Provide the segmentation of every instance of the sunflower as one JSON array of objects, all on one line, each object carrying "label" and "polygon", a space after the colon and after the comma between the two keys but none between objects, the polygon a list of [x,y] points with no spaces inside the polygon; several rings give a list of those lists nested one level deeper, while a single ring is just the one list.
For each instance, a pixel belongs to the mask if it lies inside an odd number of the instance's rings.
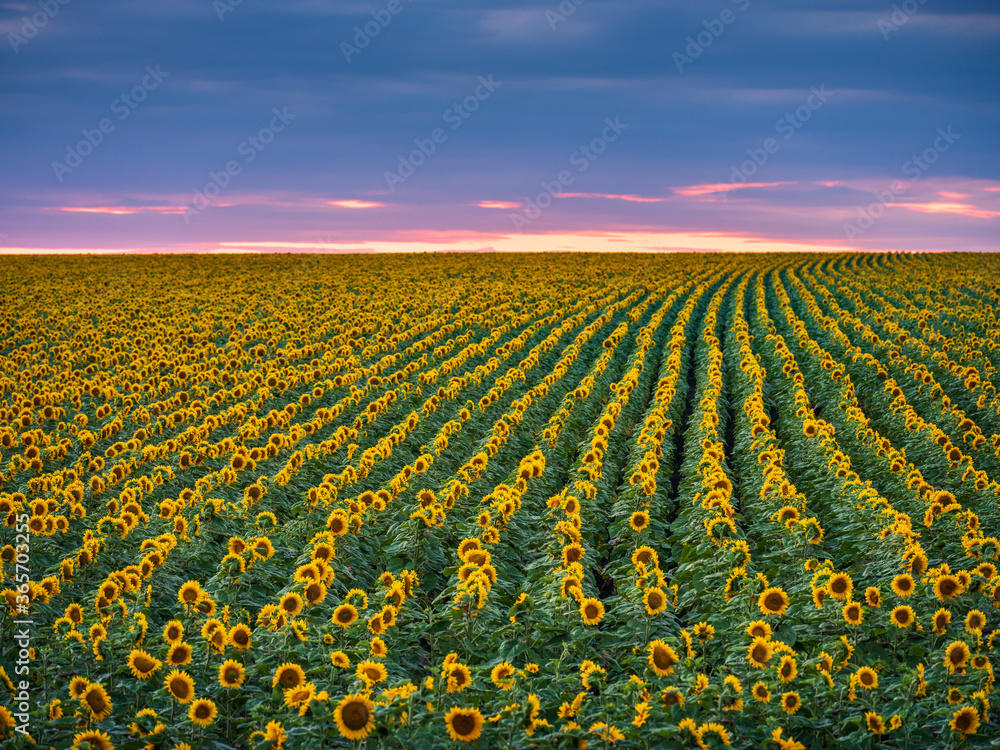
[{"label": "sunflower", "polygon": [[90,683],[88,679],[81,676],[76,676],[70,680],[68,689],[70,697],[80,699]]},{"label": "sunflower", "polygon": [[956,576],[950,575],[943,575],[935,582],[933,590],[935,596],[941,601],[946,601],[954,598],[963,592],[963,588],[961,582]]},{"label": "sunflower", "polygon": [[174,670],[167,675],[164,683],[166,688],[177,702],[184,704],[191,702],[194,697],[194,681],[187,672],[179,670]]},{"label": "sunflower", "polygon": [[913,609],[907,605],[898,605],[891,611],[890,618],[892,624],[899,628],[907,628],[915,622],[915,614]]},{"label": "sunflower", "polygon": [[332,622],[336,625],[345,629],[351,626],[358,618],[358,611],[353,605],[345,603],[338,606],[334,611],[332,618]]},{"label": "sunflower", "polygon": [[828,589],[830,596],[836,599],[847,599],[851,594],[853,590],[853,580],[845,573],[836,573],[829,578],[826,588]]},{"label": "sunflower", "polygon": [[154,658],[147,652],[143,650],[133,649],[130,653],[128,659],[128,665],[133,675],[138,679],[143,680],[147,679],[162,666],[162,662]]},{"label": "sunflower", "polygon": [[767,664],[773,656],[773,650],[767,638],[759,637],[755,637],[748,649],[746,659],[752,667],[759,669],[765,668]]},{"label": "sunflower", "polygon": [[773,632],[771,627],[766,621],[758,620],[750,623],[744,632],[752,638],[762,638],[766,640],[770,639]]},{"label": "sunflower", "polygon": [[228,634],[228,640],[238,651],[245,651],[251,648],[251,629],[246,625],[241,623],[236,625],[231,628]]},{"label": "sunflower", "polygon": [[986,617],[984,613],[976,608],[968,612],[965,621],[965,628],[967,632],[974,634],[981,634],[986,625]]},{"label": "sunflower", "polygon": [[673,673],[675,665],[679,662],[679,658],[676,652],[666,642],[659,640],[652,640],[647,647],[648,655],[648,665],[659,677],[666,677]]},{"label": "sunflower", "polygon": [[178,602],[186,606],[194,604],[198,599],[202,593],[201,585],[195,580],[190,580],[181,585],[178,591]]},{"label": "sunflower", "polygon": [[818,609],[823,609],[824,602],[829,592],[825,587],[818,587],[813,589],[812,596],[814,602],[814,606]]},{"label": "sunflower", "polygon": [[84,690],[80,698],[84,706],[88,709],[90,721],[95,722],[101,722],[111,714],[113,709],[113,705],[105,689],[99,683],[89,683]]},{"label": "sunflower", "polygon": [[896,595],[903,598],[911,596],[915,590],[915,582],[912,576],[908,574],[902,574],[896,576],[891,583],[891,588]]},{"label": "sunflower", "polygon": [[484,723],[484,718],[481,712],[475,708],[466,708],[452,707],[445,716],[445,721],[449,736],[454,741],[471,742],[477,740],[481,736]]},{"label": "sunflower", "polygon": [[239,662],[230,659],[223,662],[218,671],[218,681],[221,686],[227,688],[241,688],[246,677],[245,669]]},{"label": "sunflower", "polygon": [[956,688],[952,688],[948,690],[947,697],[948,703],[952,705],[956,705],[962,702],[963,698],[962,694],[960,690]]},{"label": "sunflower", "polygon": [[307,706],[313,700],[316,695],[316,689],[314,684],[310,682],[296,688],[290,688],[284,691],[284,702],[287,707],[298,707]]},{"label": "sunflower", "polygon": [[948,725],[951,730],[966,735],[976,733],[980,723],[980,718],[978,713],[974,707],[966,706],[954,712],[951,720]]},{"label": "sunflower", "polygon": [[765,703],[769,702],[772,694],[764,682],[756,682],[750,691],[754,699],[760,702]]},{"label": "sunflower", "polygon": [[852,626],[856,626],[861,624],[863,620],[863,609],[859,602],[851,602],[844,606],[842,612],[845,621]]},{"label": "sunflower", "polygon": [[188,716],[192,723],[202,728],[207,727],[213,724],[218,714],[215,703],[211,699],[202,698],[194,701],[189,709]]},{"label": "sunflower", "polygon": [[169,649],[166,658],[168,665],[174,667],[184,666],[192,662],[193,650],[191,646],[185,642],[180,641],[172,644]]},{"label": "sunflower", "polygon": [[384,658],[387,654],[388,650],[384,641],[377,636],[372,638],[370,645],[370,653],[373,658]]},{"label": "sunflower", "polygon": [[857,683],[867,690],[872,690],[878,688],[878,675],[872,668],[865,666],[860,668],[856,671],[855,675]]},{"label": "sunflower", "polygon": [[276,686],[280,683],[283,689],[297,687],[305,682],[305,673],[300,665],[293,663],[287,662],[278,666],[275,671],[272,681],[272,687]]},{"label": "sunflower", "polygon": [[564,567],[576,562],[580,562],[585,555],[585,551],[584,547],[577,543],[573,542],[562,548],[562,559]]},{"label": "sunflower", "polygon": [[968,663],[971,653],[968,645],[961,641],[953,641],[946,649],[944,659],[944,664],[947,668],[949,673],[954,673],[960,669],[964,668]]},{"label": "sunflower", "polygon": [[673,686],[669,686],[662,691],[661,692],[661,696],[664,707],[678,706],[681,707],[684,705],[685,701],[683,694],[679,688]]},{"label": "sunflower", "polygon": [[491,681],[498,687],[505,691],[511,690],[513,686],[513,677],[516,670],[509,662],[502,662],[491,669]]},{"label": "sunflower", "polygon": [[797,675],[797,660],[792,656],[787,654],[782,656],[777,669],[777,674],[783,683],[791,682]]},{"label": "sunflower", "polygon": [[182,640],[184,632],[184,625],[178,620],[171,620],[165,625],[162,633],[164,640],[170,643],[175,643]]},{"label": "sunflower", "polygon": [[603,603],[598,599],[587,597],[582,600],[580,604],[580,613],[585,624],[590,625],[596,625],[600,623],[604,617],[605,611]]},{"label": "sunflower", "polygon": [[114,746],[109,735],[104,732],[97,730],[88,730],[74,735],[71,750],[114,750]]},{"label": "sunflower", "polygon": [[343,737],[350,740],[360,740],[366,738],[375,725],[375,705],[364,693],[348,694],[337,704],[334,714],[338,730]]},{"label": "sunflower", "polygon": [[799,694],[793,691],[785,692],[781,697],[781,702],[782,710],[790,715],[796,713],[801,706],[801,700]]},{"label": "sunflower", "polygon": [[331,663],[336,667],[346,669],[350,667],[351,663],[349,657],[342,651],[338,650],[331,653],[330,655]]},{"label": "sunflower", "polygon": [[867,729],[872,733],[881,735],[885,733],[886,729],[884,721],[880,715],[873,711],[869,711],[865,713]]},{"label": "sunflower", "polygon": [[715,637],[715,627],[705,622],[698,622],[693,629],[694,633],[698,638],[700,643],[706,643]]},{"label": "sunflower", "polygon": [[471,672],[467,666],[460,663],[456,662],[449,665],[447,675],[447,693],[460,692],[470,685],[472,681],[472,677]]},{"label": "sunflower", "polygon": [[641,564],[648,567],[658,567],[658,554],[650,547],[645,545],[638,548],[632,555],[631,560],[634,566],[638,567]]},{"label": "sunflower", "polygon": [[761,612],[766,615],[780,616],[785,613],[789,605],[790,601],[788,596],[784,590],[778,587],[769,587],[762,592],[758,600],[758,606]]},{"label": "sunflower", "polygon": [[873,608],[879,608],[881,605],[881,595],[880,590],[876,587],[867,587],[865,591],[865,600],[868,605]]},{"label": "sunflower", "polygon": [[294,592],[289,592],[280,599],[279,606],[282,611],[289,617],[293,617],[300,613],[303,608],[303,601],[301,596]]},{"label": "sunflower", "polygon": [[643,599],[646,612],[650,615],[656,615],[662,613],[667,608],[667,600],[665,592],[662,589],[655,587],[644,590]]},{"label": "sunflower", "polygon": [[649,526],[650,518],[648,511],[636,511],[631,515],[629,523],[632,530],[636,532],[640,532],[644,530]]},{"label": "sunflower", "polygon": [[384,681],[387,677],[387,669],[380,663],[370,660],[366,660],[359,663],[355,673],[358,678],[361,679],[370,687],[379,682]]}]

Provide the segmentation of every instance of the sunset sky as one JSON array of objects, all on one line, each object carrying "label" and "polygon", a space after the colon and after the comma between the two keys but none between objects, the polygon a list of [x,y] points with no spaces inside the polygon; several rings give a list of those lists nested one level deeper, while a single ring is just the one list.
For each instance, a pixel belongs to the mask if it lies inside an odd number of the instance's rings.
[{"label": "sunset sky", "polygon": [[473,3],[450,0],[131,0],[0,0],[0,103],[4,125],[0,148],[0,252],[519,250],[1000,250],[1000,6],[994,2],[803,0],[524,0]]}]

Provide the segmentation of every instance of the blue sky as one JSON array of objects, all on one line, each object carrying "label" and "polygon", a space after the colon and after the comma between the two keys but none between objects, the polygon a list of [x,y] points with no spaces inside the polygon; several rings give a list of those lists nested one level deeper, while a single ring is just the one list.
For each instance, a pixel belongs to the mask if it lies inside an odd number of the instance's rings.
[{"label": "blue sky", "polygon": [[0,245],[11,250],[270,250],[527,249],[758,249],[995,250],[1000,248],[1000,12],[995,2],[820,2],[783,0],[492,2],[470,4],[438,0],[375,0],[371,2],[168,0],[160,3],[1,0],[0,101],[5,128],[0,151]]}]

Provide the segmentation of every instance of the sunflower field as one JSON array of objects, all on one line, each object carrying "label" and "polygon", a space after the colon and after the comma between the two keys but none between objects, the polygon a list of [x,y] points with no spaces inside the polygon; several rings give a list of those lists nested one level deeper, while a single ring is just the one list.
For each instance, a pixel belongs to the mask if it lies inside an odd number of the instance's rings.
[{"label": "sunflower field", "polygon": [[994,257],[955,255],[471,255],[407,256],[159,256],[4,259],[0,356],[0,735],[4,748],[601,748],[986,747],[999,742],[993,659],[1000,600],[1000,265]]}]

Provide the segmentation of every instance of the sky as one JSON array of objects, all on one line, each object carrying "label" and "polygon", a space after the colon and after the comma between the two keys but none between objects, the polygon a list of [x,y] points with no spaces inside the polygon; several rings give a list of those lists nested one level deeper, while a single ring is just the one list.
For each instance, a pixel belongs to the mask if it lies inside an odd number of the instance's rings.
[{"label": "sky", "polygon": [[1000,244],[1000,4],[959,0],[530,0],[466,2],[451,0],[0,0],[0,252],[319,252],[608,250],[663,251],[998,251]]}]

